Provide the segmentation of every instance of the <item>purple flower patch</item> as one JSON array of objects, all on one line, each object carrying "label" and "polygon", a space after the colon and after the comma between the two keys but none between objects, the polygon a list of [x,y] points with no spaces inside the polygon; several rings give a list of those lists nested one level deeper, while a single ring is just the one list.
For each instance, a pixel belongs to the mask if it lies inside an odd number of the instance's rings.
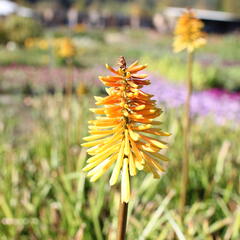
[{"label": "purple flower patch", "polygon": [[[191,114],[194,116],[210,116],[214,119],[216,123],[221,125],[225,124],[229,121],[236,124],[240,122],[240,93],[233,93],[218,89],[208,89],[210,90],[198,91],[194,91],[192,95],[191,102]],[[157,103],[164,104],[168,108],[176,108],[180,107],[184,104],[186,96],[186,90],[185,86],[170,83],[162,77],[155,75],[150,74],[149,78],[152,82],[152,84],[144,88],[145,91],[149,93],[154,94],[154,98],[159,102]]]}]

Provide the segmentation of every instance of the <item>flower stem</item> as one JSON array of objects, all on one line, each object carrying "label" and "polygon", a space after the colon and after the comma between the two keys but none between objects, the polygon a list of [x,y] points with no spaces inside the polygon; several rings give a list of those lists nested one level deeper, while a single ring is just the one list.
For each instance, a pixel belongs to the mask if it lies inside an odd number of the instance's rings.
[{"label": "flower stem", "polygon": [[73,81],[73,69],[72,60],[68,60],[67,63],[67,73],[66,92],[66,101],[67,115],[66,134],[66,158],[67,164],[66,162],[67,171],[70,171],[71,165],[70,158],[70,154],[71,136],[71,130],[72,112],[72,99],[73,91],[72,93]]},{"label": "flower stem", "polygon": [[117,240],[125,240],[126,229],[127,219],[128,203],[123,202],[120,200],[119,206],[118,221],[117,238]]},{"label": "flower stem", "polygon": [[182,218],[184,214],[184,209],[186,204],[187,192],[188,183],[189,179],[189,162],[190,142],[190,138],[189,140],[190,134],[191,123],[190,112],[191,103],[192,87],[192,79],[193,59],[193,54],[192,52],[188,52],[187,69],[187,95],[185,104],[184,119],[183,126],[183,130],[184,146],[183,153],[182,174],[181,185],[180,206],[180,214]]}]

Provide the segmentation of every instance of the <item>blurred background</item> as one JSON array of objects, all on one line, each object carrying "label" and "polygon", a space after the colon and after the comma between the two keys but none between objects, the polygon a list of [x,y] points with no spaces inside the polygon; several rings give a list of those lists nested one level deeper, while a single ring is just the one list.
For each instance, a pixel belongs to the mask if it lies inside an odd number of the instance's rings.
[{"label": "blurred background", "polygon": [[[110,188],[108,184],[108,174],[95,183],[90,183],[81,170],[87,158],[86,150],[81,148],[82,138],[87,135],[87,121],[95,117],[87,110],[94,105],[94,95],[102,96],[106,95],[104,88],[96,76],[107,74],[103,64],[108,63],[116,67],[119,56],[124,56],[129,64],[138,58],[142,64],[148,64],[147,72],[152,83],[144,91],[154,94],[159,106],[164,109],[162,128],[172,133],[172,137],[165,140],[169,142],[169,150],[165,153],[171,160],[167,173],[159,180],[154,180],[150,174],[140,173],[132,181],[132,200],[129,207],[128,239],[151,240],[177,239],[198,240],[240,240],[240,178],[239,174],[240,160],[239,140],[240,104],[240,0],[196,0],[192,1],[180,0],[137,0],[133,1],[121,0],[55,0],[51,1],[25,0],[14,1],[0,0],[0,185],[0,240],[43,240],[48,239],[69,240],[93,240],[114,239],[117,225],[117,213],[119,198],[119,187]],[[208,33],[206,46],[196,52],[193,74],[194,90],[191,103],[192,126],[191,133],[190,177],[186,213],[182,224],[178,212],[183,142],[182,135],[182,119],[186,90],[185,86],[186,74],[186,53],[174,54],[172,48],[174,26],[176,21],[186,7],[190,7],[205,24],[204,30]]]}]

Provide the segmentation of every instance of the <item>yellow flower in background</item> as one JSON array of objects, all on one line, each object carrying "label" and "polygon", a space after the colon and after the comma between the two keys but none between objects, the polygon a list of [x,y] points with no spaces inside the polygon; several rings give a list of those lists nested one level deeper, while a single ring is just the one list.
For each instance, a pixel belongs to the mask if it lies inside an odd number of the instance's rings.
[{"label": "yellow flower in background", "polygon": [[72,40],[68,38],[63,38],[57,41],[57,55],[62,58],[71,58],[75,56],[76,54],[76,48]]},{"label": "yellow flower in background", "polygon": [[50,46],[49,42],[45,39],[35,38],[29,38],[25,40],[24,45],[27,48],[38,48],[42,50],[47,50]]},{"label": "yellow flower in background", "polygon": [[87,27],[85,24],[78,24],[76,25],[75,25],[73,29],[75,31],[73,32],[80,33],[86,31]]},{"label": "yellow flower in background", "polygon": [[25,49],[26,48],[33,48],[35,45],[36,40],[33,38],[27,38],[24,42]]},{"label": "yellow flower in background", "polygon": [[174,49],[175,52],[179,52],[185,49],[190,52],[194,51],[195,49],[200,47],[206,44],[205,34],[202,30],[204,26],[203,22],[201,20],[197,19],[195,15],[191,10],[187,10],[177,21],[174,34],[175,34],[175,37],[173,45]]},{"label": "yellow flower in background", "polygon": [[120,67],[116,70],[108,65],[105,66],[115,75],[111,76],[100,76],[99,79],[107,86],[106,91],[109,95],[105,97],[95,97],[97,106],[103,105],[103,107],[90,109],[93,113],[101,115],[94,120],[89,121],[89,130],[90,136],[83,138],[88,142],[81,145],[88,148],[88,154],[92,156],[87,160],[87,165],[83,170],[88,172],[91,181],[94,182],[100,177],[113,165],[113,170],[110,179],[110,185],[115,185],[121,172],[121,201],[127,203],[130,198],[130,176],[135,176],[138,170],[145,170],[153,173],[155,178],[159,178],[165,170],[163,162],[169,159],[160,153],[159,150],[167,148],[166,142],[156,139],[160,136],[169,136],[170,134],[159,129],[161,122],[153,120],[162,113],[161,109],[157,108],[154,100],[151,99],[153,95],[148,94],[140,90],[144,85],[149,85],[151,81],[144,79],[148,76],[145,74],[138,74],[138,72],[146,68],[146,65],[139,65],[136,61],[127,68],[125,60],[122,56],[120,59]]},{"label": "yellow flower in background", "polygon": [[45,50],[49,48],[49,46],[48,41],[44,39],[40,39],[37,43],[38,47],[42,50]]},{"label": "yellow flower in background", "polygon": [[84,83],[80,83],[77,87],[76,92],[79,97],[80,97],[88,93],[88,88]]}]

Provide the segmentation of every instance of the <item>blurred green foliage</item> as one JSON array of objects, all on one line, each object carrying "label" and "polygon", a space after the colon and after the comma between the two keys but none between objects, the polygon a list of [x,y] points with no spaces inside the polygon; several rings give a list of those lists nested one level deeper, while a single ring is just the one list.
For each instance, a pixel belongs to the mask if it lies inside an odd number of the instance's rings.
[{"label": "blurred green foliage", "polygon": [[[81,170],[87,158],[86,151],[80,147],[81,138],[87,134],[87,120],[94,118],[88,109],[94,105],[93,100],[94,91],[87,95],[74,96],[71,105],[72,114],[68,115],[65,96],[60,93],[50,96],[23,97],[16,95],[10,102],[0,105],[0,109],[6,114],[0,114],[0,166],[2,170],[0,176],[0,220],[1,240],[10,240],[59,239],[64,240],[75,239],[92,240],[115,239],[119,196],[119,186],[111,188],[108,184],[109,174],[103,177],[95,183],[90,183]],[[167,173],[159,180],[154,180],[150,174],[142,173],[132,178],[132,199],[129,206],[129,220],[127,234],[129,239],[167,240],[174,239],[174,235],[183,236],[188,240],[205,239],[239,239],[240,216],[239,207],[240,200],[239,191],[239,178],[238,169],[240,164],[237,129],[216,126],[210,119],[206,119],[201,124],[197,118],[192,127],[190,179],[188,190],[188,199],[184,224],[180,223],[178,207],[180,188],[180,174],[182,153],[182,130],[180,122],[181,108],[179,112],[173,111],[165,111],[162,128],[172,133],[172,137],[168,139],[170,147],[166,154],[171,160]],[[66,127],[70,116],[70,128]]]},{"label": "blurred green foliage", "polygon": [[232,61],[240,61],[240,43],[239,38],[240,40],[240,36],[237,32],[236,34],[222,35],[212,35],[214,36],[209,35],[208,40],[208,42],[204,48],[199,50],[201,54],[208,54],[209,56],[213,55],[217,55],[219,59],[219,60]]},{"label": "blurred green foliage", "polygon": [[[186,63],[181,59],[175,56],[165,56],[159,59],[155,59],[155,58],[149,56],[141,58],[143,62],[147,62],[149,65],[149,70],[154,71],[161,74],[163,76],[172,81],[180,82],[184,83],[186,78]],[[197,89],[209,88],[210,87],[216,86],[218,80],[218,70],[212,66],[206,67],[208,66],[203,66],[198,63],[195,63],[193,67],[193,77],[194,87]]]},{"label": "blurred green foliage", "polygon": [[0,26],[0,44],[3,44],[7,42],[7,37],[6,32],[4,26],[4,25],[1,21]]},{"label": "blurred green foliage", "polygon": [[50,56],[42,51],[38,50],[27,49],[17,48],[17,49],[13,51],[9,51],[4,48],[1,48],[0,46],[0,61],[2,66],[5,66],[13,64],[27,65],[34,66],[40,66],[49,64],[50,58]]},{"label": "blurred green foliage", "polygon": [[[84,28],[80,31],[71,31],[65,28],[56,28],[44,32],[43,41],[47,43],[56,40],[60,37],[67,36],[73,40],[77,48],[77,54],[74,60],[75,67],[92,67],[97,65],[101,62],[108,62],[114,65],[113,59],[116,59],[123,54],[129,60],[141,59],[142,62],[147,62],[150,66],[149,70],[156,72],[172,81],[181,82],[185,80],[185,54],[174,54],[171,49],[172,39],[170,36],[161,35],[147,30],[140,29],[136,30],[130,29],[124,29],[121,31],[114,29],[108,29],[103,31]],[[194,88],[199,89],[217,87],[224,88],[233,91],[239,90],[240,86],[239,79],[240,70],[239,66],[240,62],[240,43],[238,34],[232,35],[208,35],[208,44],[196,54],[194,69]],[[47,47],[43,49],[38,48],[24,49],[18,48],[14,50],[9,50],[5,48],[0,48],[0,65],[19,64],[38,66],[63,66],[65,63],[57,58],[52,48]],[[123,36],[127,43],[122,43]],[[39,38],[40,43],[42,38]]]},{"label": "blurred green foliage", "polygon": [[[240,74],[240,70],[239,66],[234,66],[223,68],[216,66],[215,64],[211,65],[205,65],[195,62],[193,68],[193,75],[194,89],[199,90],[209,88],[221,88],[226,89],[232,91],[236,91],[240,89],[240,82],[239,78]],[[145,56],[147,57],[142,57],[142,62],[145,62],[149,64],[149,70],[158,73],[166,78],[171,81],[180,83],[184,83],[186,78],[186,65],[185,61],[177,56],[165,56],[161,58],[157,58],[149,56]]]},{"label": "blurred green foliage", "polygon": [[22,45],[27,38],[33,37],[37,37],[41,35],[43,29],[42,28],[39,22],[31,18],[29,18],[13,15],[11,15],[4,19],[3,26],[4,30],[6,34],[6,37],[8,41],[12,41],[21,45]]}]

